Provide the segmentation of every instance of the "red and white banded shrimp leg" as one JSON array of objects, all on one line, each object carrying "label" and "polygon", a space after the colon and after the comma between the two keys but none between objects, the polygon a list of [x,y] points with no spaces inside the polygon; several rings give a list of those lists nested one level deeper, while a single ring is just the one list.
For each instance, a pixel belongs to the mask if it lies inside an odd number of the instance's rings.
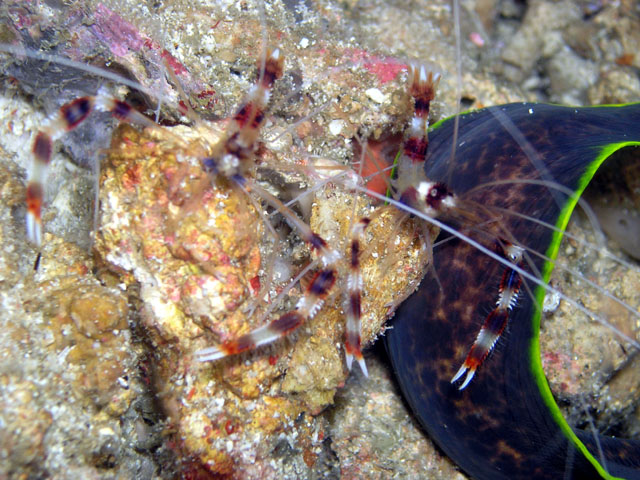
[{"label": "red and white banded shrimp leg", "polygon": [[225,340],[221,344],[198,351],[195,356],[200,362],[213,361],[228,356],[255,349],[261,346],[270,344],[286,336],[314,317],[321,309],[325,300],[336,282],[337,273],[335,263],[339,258],[339,254],[335,251],[330,249],[324,240],[301,223],[305,228],[304,236],[313,249],[317,251],[323,265],[322,269],[315,274],[305,293],[298,302],[294,310],[284,314],[269,323],[235,339]]},{"label": "red and white banded shrimp leg", "polygon": [[202,161],[204,168],[213,175],[221,174],[246,191],[252,191],[280,212],[317,254],[322,264],[322,269],[316,273],[307,289],[306,293],[298,302],[294,310],[283,315],[265,325],[235,339],[227,339],[217,346],[207,348],[196,352],[196,358],[202,362],[211,361],[257,348],[272,343],[299,328],[302,324],[315,316],[322,307],[327,296],[335,283],[337,274],[335,265],[340,256],[335,250],[331,249],[323,239],[315,233],[279,200],[244,175],[252,166],[258,137],[265,120],[265,111],[269,102],[271,89],[274,83],[282,74],[284,58],[278,49],[268,52],[259,80],[233,118],[223,142],[214,150],[213,154]]},{"label": "red and white banded shrimp leg", "polygon": [[352,228],[350,246],[350,256],[349,271],[347,283],[346,314],[345,339],[345,356],[348,369],[351,370],[354,358],[358,363],[364,375],[368,377],[368,371],[363,356],[361,346],[361,305],[363,282],[360,266],[361,240],[365,230],[371,220],[365,217],[356,222]]},{"label": "red and white banded shrimp leg", "polygon": [[110,112],[119,120],[138,124],[145,126],[156,126],[154,123],[135,110],[125,102],[112,97],[100,90],[97,95],[78,98],[62,106],[58,110],[37,133],[33,142],[31,166],[28,173],[26,199],[27,210],[26,219],[27,238],[39,248],[42,243],[42,215],[43,199],[47,181],[48,167],[51,160],[55,142],[68,132],[79,126],[95,110]]},{"label": "red and white banded shrimp leg", "polygon": [[[473,378],[477,370],[492,351],[507,325],[510,314],[517,303],[522,283],[522,278],[516,270],[506,267],[498,287],[498,296],[495,307],[486,318],[463,364],[451,380],[453,384],[466,373],[464,380],[459,386],[459,390],[466,388]],[[523,256],[524,248],[503,241],[501,248],[505,257],[515,264],[518,268],[524,268]]]},{"label": "red and white banded shrimp leg", "polygon": [[[427,72],[424,66],[409,66],[409,91],[414,100],[414,111],[406,132],[398,165],[398,178],[404,179],[395,181],[395,186],[400,193],[400,198],[406,192],[410,196],[414,185],[418,181],[424,180],[424,164],[428,148],[428,120],[431,102],[434,98],[438,82],[438,78]],[[351,369],[354,357],[364,373],[368,377],[368,374],[361,350],[361,300],[363,284],[360,268],[360,240],[371,219],[363,218],[354,224],[351,232],[349,275],[347,285],[345,343],[346,366]]]},{"label": "red and white banded shrimp leg", "polygon": [[435,93],[439,80],[439,76],[427,71],[423,65],[410,65],[409,70],[409,91],[414,100],[414,112],[407,129],[407,133],[402,148],[402,154],[398,162],[396,178],[392,181],[395,192],[394,196],[400,203],[419,211],[429,218],[434,218],[441,214],[456,210],[456,197],[442,182],[434,182],[426,178],[424,167],[427,155],[429,142],[428,135],[430,105],[435,97]]}]

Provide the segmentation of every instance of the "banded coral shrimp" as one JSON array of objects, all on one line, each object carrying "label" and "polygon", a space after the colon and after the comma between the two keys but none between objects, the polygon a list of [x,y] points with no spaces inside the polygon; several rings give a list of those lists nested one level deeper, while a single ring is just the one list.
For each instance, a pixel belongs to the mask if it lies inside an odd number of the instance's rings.
[{"label": "banded coral shrimp", "polygon": [[[226,398],[227,408],[218,411],[218,412],[222,411],[232,418],[216,418],[216,422],[206,424],[203,428],[204,432],[208,434],[210,432],[214,435],[218,435],[218,432],[222,432],[222,425],[227,436],[228,441],[235,441],[239,435],[244,429],[241,422],[237,417],[232,416],[233,409],[228,408],[228,404],[233,400]],[[184,392],[185,394],[180,401],[184,403],[184,402],[196,404],[202,402],[202,399],[198,397],[198,384],[189,384],[190,380],[185,377],[187,385],[181,385],[177,380],[172,386],[172,388],[179,389],[184,387]],[[195,426],[202,425],[200,421],[202,417],[197,417],[195,411],[190,419]],[[260,364],[261,360],[257,359],[252,361],[252,368],[259,371],[261,367]],[[226,371],[229,379],[228,382],[233,384],[233,366]],[[258,417],[265,421],[265,408],[264,410],[259,403],[257,410],[262,413]],[[305,450],[308,459],[316,452],[312,448]],[[173,400],[178,400],[170,391],[166,396]],[[187,449],[193,451],[198,449],[198,446],[189,445]],[[242,389],[244,384],[239,384],[237,383],[234,385],[236,389]],[[269,400],[272,402],[281,402],[286,403],[285,401],[277,397],[277,400]],[[166,358],[164,359],[158,359],[159,363],[172,361]],[[253,392],[241,392],[245,395],[251,396]],[[286,405],[280,404],[279,406],[284,412]],[[215,412],[214,407],[210,405],[209,407],[209,412],[213,411]],[[287,437],[286,442],[291,445],[291,439]],[[266,441],[266,446],[273,445],[269,443],[273,440]],[[255,447],[254,452],[258,452],[260,447]],[[246,25],[243,29],[239,29],[243,32],[247,30]],[[174,405],[174,408],[183,408],[179,405]],[[182,432],[185,432],[184,426],[181,426],[182,430],[178,429]],[[165,371],[170,371],[171,367],[167,367]],[[222,462],[218,462],[218,465],[225,464]],[[301,441],[296,445],[302,445]],[[207,394],[208,392],[206,388],[204,390]],[[446,86],[442,89],[446,91]],[[191,391],[195,391],[190,396]],[[245,86],[245,92],[248,87]],[[262,363],[266,360],[263,358]],[[207,411],[206,407],[203,411]],[[300,438],[304,438],[303,434]],[[133,133],[128,134],[133,136]],[[153,139],[149,140],[153,142]],[[254,384],[256,383],[254,378]],[[265,449],[265,446],[261,447]],[[238,461],[237,457],[235,461]],[[249,80],[248,84],[250,84]]]},{"label": "banded coral shrimp", "polygon": [[[310,468],[305,463],[313,464],[316,455],[324,455],[323,438],[327,435],[324,431],[324,421],[298,413],[308,409],[307,405],[312,399],[301,399],[294,396],[289,399],[264,394],[259,391],[265,388],[259,377],[252,376],[256,370],[262,376],[261,370],[269,369],[277,374],[278,365],[273,365],[268,360],[252,362],[248,373],[243,373],[244,378],[234,375],[233,368],[224,378],[226,394],[211,396],[211,377],[190,375],[188,379],[179,374],[182,380],[163,378],[159,373],[163,371],[172,375],[175,370],[174,361],[182,362],[190,359],[188,355],[154,358],[155,354],[150,356],[148,362],[142,362],[142,372],[146,368],[153,369],[153,375],[142,375],[142,380],[138,379],[132,364],[137,354],[136,345],[131,345],[128,336],[116,333],[123,328],[122,321],[123,315],[118,315],[119,320],[104,333],[122,341],[122,349],[131,352],[127,359],[126,368],[118,370],[117,380],[108,385],[116,385],[115,390],[107,388],[100,396],[101,401],[97,406],[90,404],[75,415],[67,408],[55,424],[57,432],[60,428],[71,435],[71,440],[62,438],[62,435],[51,435],[50,441],[42,442],[46,428],[47,414],[38,425],[40,436],[34,436],[34,448],[44,452],[47,460],[38,471],[59,471],[61,465],[71,475],[76,475],[79,469],[90,469],[94,458],[101,459],[106,456],[106,465],[115,463],[118,468],[126,468],[117,459],[122,445],[120,434],[126,434],[122,429],[107,418],[101,418],[101,423],[96,421],[93,414],[104,414],[104,404],[106,396],[107,410],[121,413],[129,407],[130,393],[134,389],[144,389],[153,378],[154,386],[169,381],[159,390],[166,389],[157,398],[162,398],[163,407],[173,413],[173,426],[179,433],[173,436],[179,438],[179,444],[173,448],[191,453],[203,454],[204,458],[199,458],[193,467],[185,466],[186,472],[190,468],[196,470],[199,463],[208,464],[209,469],[220,474],[239,475],[243,472],[252,476],[257,470],[261,474],[274,475],[278,468],[284,468],[282,458],[278,457],[274,459],[272,453],[278,445],[295,445],[301,448],[286,456],[287,463],[296,458],[296,465],[286,467],[304,471]],[[45,235],[43,246],[43,261],[35,275],[35,287],[40,289],[36,295],[41,296],[46,304],[48,299],[53,305],[49,307],[33,300],[34,295],[26,294],[20,290],[23,279],[18,280],[15,291],[10,292],[14,299],[11,303],[12,312],[10,316],[14,318],[30,317],[24,311],[24,304],[33,309],[36,320],[31,320],[23,325],[35,324],[44,326],[38,334],[52,335],[62,324],[64,335],[72,338],[72,342],[62,343],[66,347],[59,351],[59,342],[54,343],[55,352],[59,354],[55,362],[46,362],[46,352],[41,354],[33,344],[29,355],[42,360],[39,364],[52,366],[53,372],[44,372],[49,376],[60,375],[60,368],[69,377],[75,380],[72,385],[78,385],[81,394],[83,384],[98,390],[99,385],[93,385],[82,372],[87,369],[87,360],[81,356],[69,355],[69,352],[80,351],[82,346],[76,334],[76,322],[86,326],[77,314],[72,319],[67,310],[68,302],[64,303],[56,296],[51,294],[51,288],[46,288],[47,285],[60,285],[60,275],[67,279],[66,284],[79,285],[79,281],[72,273],[80,275],[90,272],[93,266],[88,258],[81,256],[82,261],[76,260],[67,253],[67,244],[62,243],[50,235]],[[145,404],[137,395],[135,399],[136,408],[127,411],[131,412],[141,409],[135,420],[128,424],[137,440],[135,448],[142,451],[155,449],[153,429],[145,426],[145,422],[153,423],[153,408],[150,415]],[[234,42],[248,31],[260,31],[260,21],[254,11],[244,19],[240,10],[234,10],[237,17],[233,16],[232,30],[224,19],[216,28],[223,39],[230,31],[228,42]],[[257,40],[254,36],[251,41],[244,44],[245,51],[235,45],[230,47],[230,55],[238,55],[238,51],[242,52],[238,65],[250,69],[245,61],[255,66]],[[123,297],[114,286],[114,281],[110,274],[103,271],[99,278],[105,285],[95,285],[97,289],[90,298],[95,302],[98,294],[107,297],[107,290],[121,301]],[[215,200],[231,206],[233,199],[243,199],[234,215],[235,223],[252,208],[246,205],[247,197],[242,195],[236,196],[232,195],[230,200],[223,197]],[[160,138],[149,138],[144,142],[134,142],[135,130],[130,130],[119,137],[126,147],[133,149],[133,145],[140,143],[149,147],[160,142]],[[120,28],[132,26],[124,23],[121,16],[107,15],[103,9],[98,11],[105,16],[99,18],[108,25],[96,25],[102,35],[110,24],[116,25]],[[148,176],[135,174],[135,170],[128,170],[126,175],[121,175],[116,178],[146,181],[158,176],[151,169],[152,161],[148,161],[144,172]],[[25,243],[19,242],[14,248],[25,255],[16,255],[15,263],[22,272],[28,272],[29,268],[22,259],[30,257],[34,258],[33,252],[24,252]],[[230,84],[236,91],[238,98],[229,103],[240,104],[241,98],[255,79],[246,80],[242,75],[239,85]],[[38,27],[48,36],[56,33],[60,29],[45,23],[45,19],[35,15],[39,22]],[[328,385],[317,389],[321,395],[332,395],[331,391],[337,388],[335,384],[341,381],[334,376],[334,380],[328,381]],[[49,400],[64,397],[61,392],[42,389],[41,398]],[[88,33],[80,27],[78,33],[71,27],[84,25],[80,18],[78,23],[72,23],[68,30],[74,33],[73,38],[82,37]],[[249,267],[255,269],[260,265],[255,262],[256,248],[250,246],[251,256],[243,252],[237,255],[248,257],[247,261],[255,260]],[[9,468],[26,469],[29,462],[18,457]],[[58,450],[56,455],[50,453],[50,449],[55,446],[57,441],[65,442],[69,446],[63,451]],[[93,438],[84,427],[97,430],[96,424],[103,426],[100,438]],[[15,111],[12,125],[20,138],[20,118]],[[30,442],[17,433],[13,432],[8,438],[13,438],[17,444]],[[111,195],[106,187],[102,189],[103,204],[109,204]],[[233,297],[229,300],[223,300],[223,308],[233,312]],[[130,70],[135,71],[142,66],[135,58],[128,64]],[[110,366],[114,366],[101,356],[104,352],[97,348],[95,357]],[[40,130],[45,123],[44,115],[35,122],[35,131]],[[189,407],[190,413],[184,416],[180,411],[184,403],[198,408]],[[48,311],[59,312],[57,317],[60,321],[52,321],[49,317]],[[70,93],[71,97],[81,97],[95,91]],[[129,298],[132,308],[140,295],[133,294]],[[105,182],[109,181],[112,170],[104,169]],[[166,344],[167,338],[161,335],[155,339],[161,344]],[[59,260],[66,260],[67,256],[72,265],[60,264]],[[152,210],[150,207],[143,216],[150,219]],[[84,397],[80,400],[76,400],[74,395],[72,403],[76,404],[84,402]],[[340,360],[338,375],[344,378]],[[105,375],[105,381],[115,380],[111,375]],[[153,62],[149,60],[149,65],[145,65],[148,74]],[[22,238],[21,234],[6,236],[17,239]],[[235,237],[231,244],[237,246],[240,242]],[[93,349],[93,338],[90,334],[90,342],[89,349]],[[132,454],[137,461],[145,461],[136,454]],[[12,173],[9,178],[19,178],[20,174]],[[215,87],[224,89],[224,80]],[[133,318],[134,323],[142,324],[139,318]],[[92,125],[93,115],[87,121],[87,125]],[[14,356],[25,355],[18,349]],[[48,42],[56,44],[58,42],[48,37]],[[47,403],[43,410],[47,413],[50,409]],[[13,210],[14,219],[21,215]],[[119,58],[119,62],[126,62],[132,60]],[[302,128],[318,128],[312,124]],[[27,337],[21,329],[19,337]],[[164,451],[171,450],[166,442]],[[336,144],[330,147],[336,154]],[[247,423],[247,413],[253,420]],[[160,461],[163,466],[167,464],[166,459]],[[142,80],[153,81],[153,76]],[[84,438],[93,440],[88,445]],[[326,402],[326,399],[319,398],[318,402]],[[13,221],[7,221],[7,225],[14,225]],[[129,310],[134,316],[135,307]],[[115,152],[119,149],[114,146],[111,150]],[[35,70],[40,71],[42,67],[38,65]],[[82,329],[79,334],[88,334]],[[237,290],[230,293],[237,296]],[[273,127],[268,131],[277,132]],[[23,280],[28,284],[33,280]],[[54,289],[54,294],[62,289]],[[247,78],[255,76],[248,73]],[[57,83],[66,82],[64,78]],[[295,48],[287,47],[290,52]],[[151,327],[149,334],[156,328]],[[132,36],[132,30],[126,30]],[[88,196],[83,196],[85,203]],[[145,466],[150,469],[148,461]],[[10,89],[9,94],[16,92]],[[91,457],[87,460],[88,451]],[[45,4],[44,11],[49,8]],[[29,140],[24,144],[32,144]],[[84,344],[82,352],[87,348]],[[198,384],[201,380],[205,385]],[[97,21],[95,16],[91,21]],[[224,232],[229,233],[229,227]],[[11,202],[14,207],[18,204]],[[253,462],[259,463],[254,467]],[[45,224],[49,223],[45,217]],[[296,388],[295,381],[292,388]],[[132,41],[129,35],[127,40]],[[82,420],[76,421],[79,416]],[[22,58],[18,52],[17,57]],[[93,444],[94,439],[98,445]],[[150,310],[147,314],[153,314]],[[164,370],[167,365],[171,366]]]}]

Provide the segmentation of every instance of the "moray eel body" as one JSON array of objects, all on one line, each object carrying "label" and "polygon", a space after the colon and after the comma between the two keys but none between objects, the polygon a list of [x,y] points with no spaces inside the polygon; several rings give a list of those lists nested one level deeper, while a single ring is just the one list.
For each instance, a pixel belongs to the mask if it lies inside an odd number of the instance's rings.
[{"label": "moray eel body", "polygon": [[[640,442],[600,437],[604,458],[599,457],[594,440],[587,432],[572,431],[555,404],[542,370],[539,347],[540,314],[536,304],[544,298],[544,290],[524,279],[520,299],[496,348],[480,367],[470,384],[462,391],[449,382],[464,359],[487,313],[495,306],[498,285],[505,267],[462,241],[453,238],[434,249],[434,266],[443,289],[427,275],[418,290],[401,305],[386,336],[387,349],[402,391],[419,422],[446,454],[474,479],[562,479],[619,478],[640,479]],[[454,125],[452,118],[436,124],[430,134],[429,156],[425,167],[428,179],[445,182],[458,196],[486,207],[495,206],[523,213],[564,229],[578,198],[600,165],[616,150],[640,144],[640,104],[577,108],[537,104],[508,104],[461,115],[455,165],[449,167]],[[561,235],[548,228],[515,216],[505,215],[500,219],[519,243],[555,259]],[[560,184],[575,192],[572,200],[545,185],[525,183],[495,183],[487,188],[473,188],[493,181],[536,178]],[[529,263],[528,272],[540,271],[547,282],[552,265],[534,257],[535,270]],[[478,232],[460,225],[472,238]],[[490,242],[478,236],[490,249]]]}]

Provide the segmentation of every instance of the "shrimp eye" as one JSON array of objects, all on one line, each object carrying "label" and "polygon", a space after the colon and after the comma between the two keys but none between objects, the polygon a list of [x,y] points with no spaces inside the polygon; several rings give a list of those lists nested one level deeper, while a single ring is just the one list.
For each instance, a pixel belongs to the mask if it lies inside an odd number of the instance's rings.
[{"label": "shrimp eye", "polygon": [[450,191],[444,183],[435,183],[428,191],[425,197],[425,203],[430,207],[437,210],[445,198],[451,195]]}]

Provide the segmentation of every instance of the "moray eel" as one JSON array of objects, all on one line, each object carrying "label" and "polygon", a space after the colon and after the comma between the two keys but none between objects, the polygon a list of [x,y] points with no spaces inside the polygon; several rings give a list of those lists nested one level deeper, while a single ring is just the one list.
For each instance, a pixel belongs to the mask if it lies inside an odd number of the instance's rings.
[{"label": "moray eel", "polygon": [[[462,241],[453,238],[434,249],[433,260],[442,288],[427,275],[417,291],[400,306],[386,336],[387,350],[405,398],[422,426],[443,451],[474,479],[563,479],[617,478],[640,479],[640,442],[600,436],[604,459],[597,455],[597,447],[590,433],[570,429],[553,398],[542,370],[539,343],[540,309],[545,290],[524,279],[535,300],[523,285],[518,304],[510,316],[506,332],[465,390],[450,382],[497,298],[497,286],[505,267]],[[601,164],[617,150],[640,143],[640,104],[576,108],[551,105],[520,103],[488,108],[460,115],[458,145],[453,166],[449,166],[454,126],[453,118],[435,124],[430,134],[429,155],[425,167],[428,179],[445,182],[458,196],[487,207],[495,206],[517,211],[564,229],[578,198]],[[503,215],[501,220],[519,243],[555,259],[562,234],[513,215]],[[503,182],[487,188],[473,188],[494,181],[533,178],[555,182],[576,193],[570,198],[541,184]],[[539,271],[547,282],[553,265],[536,257],[526,268],[531,273]],[[473,229],[462,230],[475,238]]]}]

